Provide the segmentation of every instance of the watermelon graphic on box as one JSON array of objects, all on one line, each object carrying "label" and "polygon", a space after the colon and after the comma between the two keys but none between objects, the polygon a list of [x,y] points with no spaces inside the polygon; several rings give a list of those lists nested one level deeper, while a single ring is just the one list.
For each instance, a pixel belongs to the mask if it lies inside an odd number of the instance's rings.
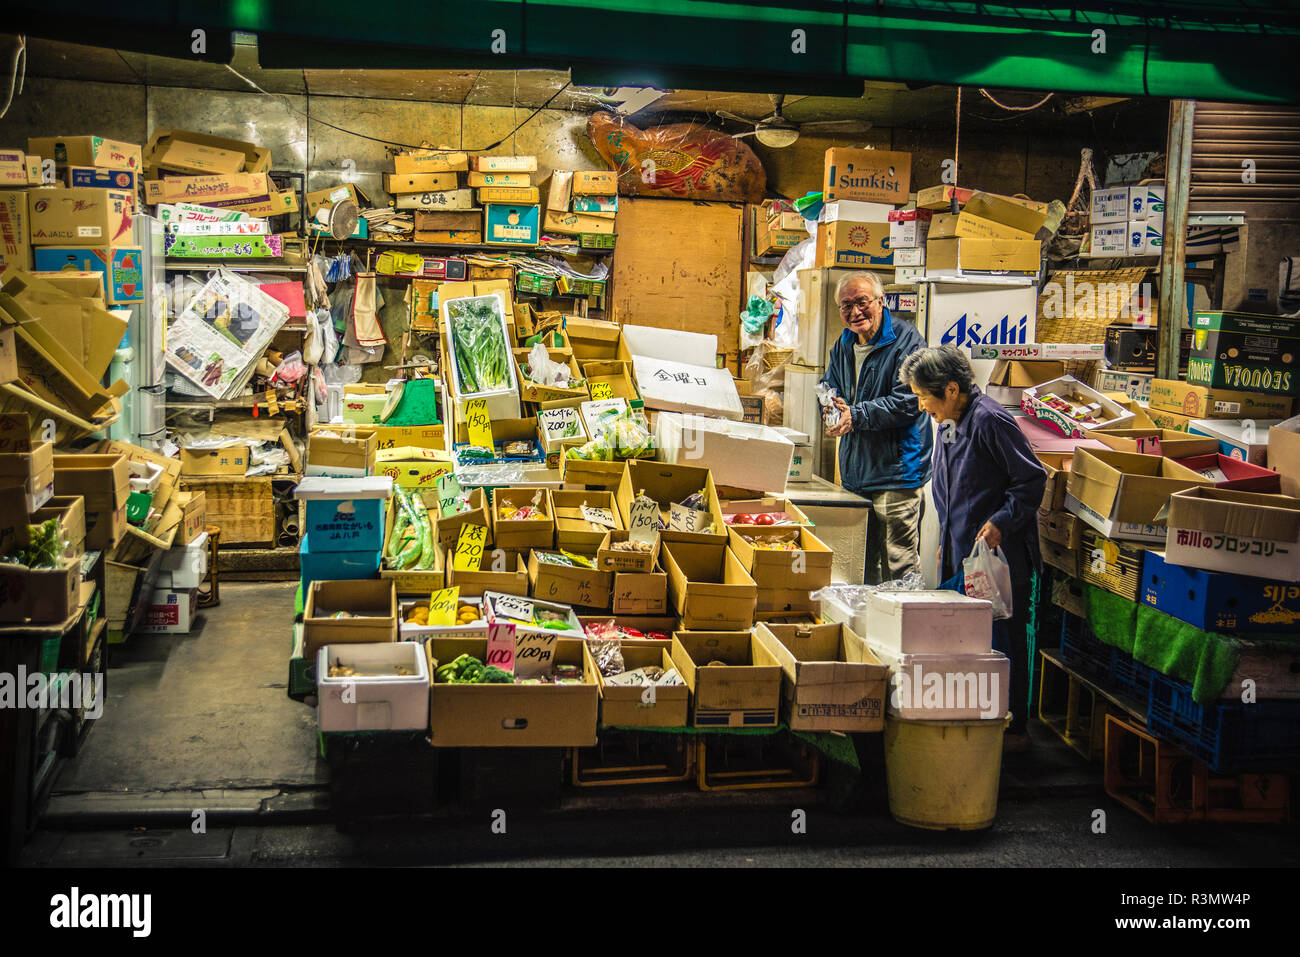
[{"label": "watermelon graphic on box", "polygon": [[97,271],[105,276],[106,300],[110,306],[144,301],[144,287],[142,269],[142,251],[140,247],[33,247],[35,271]]}]

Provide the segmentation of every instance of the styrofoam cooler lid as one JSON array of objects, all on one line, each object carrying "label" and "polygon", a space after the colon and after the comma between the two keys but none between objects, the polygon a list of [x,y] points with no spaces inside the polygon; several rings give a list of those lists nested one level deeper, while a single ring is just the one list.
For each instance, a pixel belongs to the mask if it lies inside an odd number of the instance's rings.
[{"label": "styrofoam cooler lid", "polygon": [[385,499],[391,497],[393,482],[389,476],[372,476],[348,478],[340,478],[321,476],[303,478],[294,491],[295,498],[307,500],[317,500],[338,499],[342,500],[371,499]]},{"label": "styrofoam cooler lid", "polygon": [[947,590],[925,590],[921,591],[872,591],[867,594],[867,600],[873,609],[886,614],[897,615],[908,609],[945,610],[956,612],[968,612],[981,607],[991,610],[992,606],[990,601],[970,597],[961,593]]}]

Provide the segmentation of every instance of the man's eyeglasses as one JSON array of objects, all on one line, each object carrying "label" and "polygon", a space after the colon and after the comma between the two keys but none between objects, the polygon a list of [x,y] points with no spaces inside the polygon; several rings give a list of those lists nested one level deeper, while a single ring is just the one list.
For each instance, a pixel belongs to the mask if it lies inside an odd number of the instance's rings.
[{"label": "man's eyeglasses", "polygon": [[840,311],[842,315],[849,315],[856,309],[867,310],[876,303],[880,301],[883,297],[870,298],[866,297],[859,297],[854,299],[841,301],[839,305]]}]

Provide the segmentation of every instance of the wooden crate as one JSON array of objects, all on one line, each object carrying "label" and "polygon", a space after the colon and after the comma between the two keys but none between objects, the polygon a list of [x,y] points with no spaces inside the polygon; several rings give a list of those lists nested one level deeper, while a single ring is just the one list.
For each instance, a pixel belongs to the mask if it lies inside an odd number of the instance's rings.
[{"label": "wooden crate", "polygon": [[277,527],[271,476],[261,476],[252,478],[215,476],[201,477],[182,476],[180,482],[181,490],[205,491],[206,496],[207,524],[221,527],[221,546],[271,546],[275,542]]}]

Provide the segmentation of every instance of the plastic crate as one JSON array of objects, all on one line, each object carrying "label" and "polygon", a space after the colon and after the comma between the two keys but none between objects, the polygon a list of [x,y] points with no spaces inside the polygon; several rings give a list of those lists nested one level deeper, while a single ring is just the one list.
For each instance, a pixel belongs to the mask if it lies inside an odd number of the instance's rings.
[{"label": "plastic crate", "polygon": [[1065,612],[1062,616],[1061,657],[1063,662],[1104,678],[1111,674],[1115,649],[1097,639],[1085,620]]},{"label": "plastic crate", "polygon": [[1148,723],[1152,732],[1182,747],[1220,773],[1237,771],[1270,770],[1300,765],[1300,701],[1265,701],[1252,704],[1229,702],[1204,707],[1194,702],[1191,686],[1153,671],[1148,701]]},{"label": "plastic crate", "polygon": [[579,235],[579,246],[583,249],[615,249],[616,234],[606,234],[584,233]]},{"label": "plastic crate", "polygon": [[1148,697],[1154,670],[1138,662],[1130,655],[1116,648],[1112,648],[1112,664],[1110,674],[1114,686],[1142,698]]}]

